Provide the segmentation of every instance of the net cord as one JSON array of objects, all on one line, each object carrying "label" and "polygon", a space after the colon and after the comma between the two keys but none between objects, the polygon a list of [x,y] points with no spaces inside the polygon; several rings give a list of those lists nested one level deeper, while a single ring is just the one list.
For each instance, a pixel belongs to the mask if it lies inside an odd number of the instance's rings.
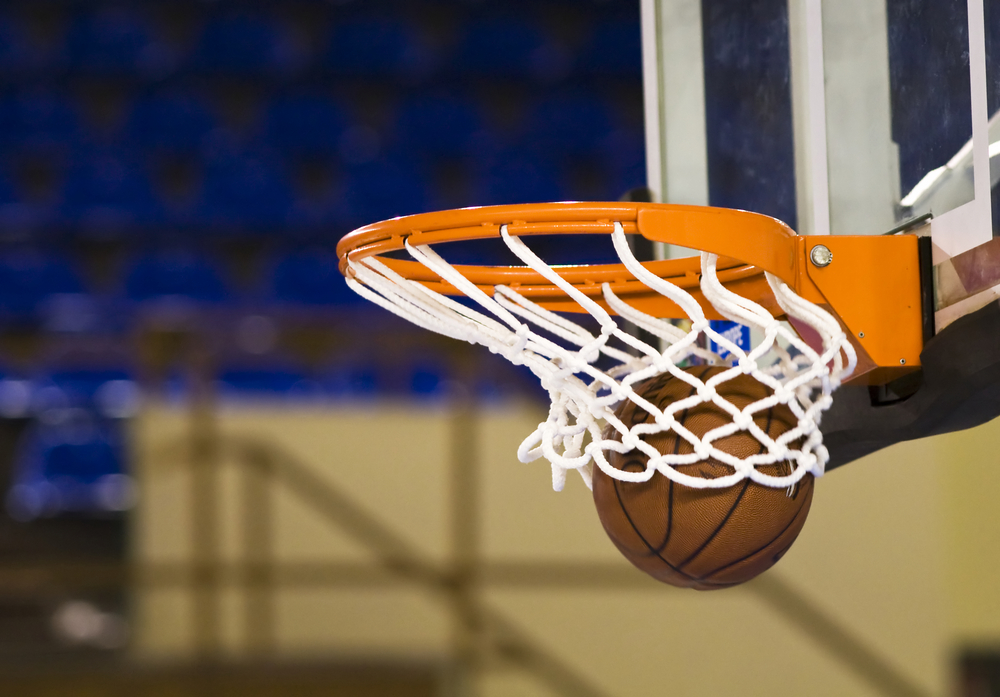
[{"label": "net cord", "polygon": [[[520,239],[501,226],[501,237],[513,254],[583,308],[598,324],[596,334],[566,317],[546,309],[506,285],[497,285],[490,297],[428,245],[405,245],[409,255],[473,301],[473,307],[405,278],[374,257],[348,261],[352,274],[347,284],[363,297],[425,329],[484,347],[533,372],[551,397],[548,416],[517,448],[522,463],[544,458],[551,464],[554,489],[562,490],[569,470],[576,470],[591,487],[594,465],[616,480],[646,482],[658,472],[677,483],[696,488],[723,488],[747,479],[771,487],[789,488],[808,474],[822,476],[828,456],[819,426],[823,412],[832,404],[832,394],[853,371],[858,358],[837,320],[830,313],[798,296],[786,283],[768,273],[765,279],[785,314],[815,329],[823,344],[816,350],[760,305],[729,290],[717,279],[717,255],[701,253],[701,289],[704,297],[724,318],[748,326],[763,338],[747,352],[712,327],[694,296],[646,269],[630,252],[622,224],[615,223],[611,241],[622,263],[634,277],[681,308],[692,322],[689,331],[639,310],[618,297],[606,282],[601,288],[604,304],[621,318],[657,337],[661,346],[653,346],[626,331],[602,305],[566,281]],[[662,405],[652,404],[638,390],[642,382],[667,372],[691,387],[692,396]],[[739,409],[720,394],[720,384],[746,374],[770,388],[768,396]],[[676,418],[686,410],[709,402],[730,416],[730,421],[698,437]],[[758,426],[753,415],[786,404],[796,420],[794,427],[774,438]],[[713,444],[737,433],[748,433],[762,445],[760,453],[740,459]],[[611,466],[605,453],[636,450],[646,456],[646,469],[629,473]],[[711,459],[731,466],[732,474],[712,479],[688,475],[681,468]],[[661,453],[647,440],[670,431],[691,445],[689,453]],[[628,426],[614,412],[627,399],[652,417],[644,423]],[[725,367],[703,382],[681,368],[692,361]],[[786,461],[793,465],[790,475],[767,475],[758,468]],[[711,341],[721,349],[715,353],[701,345]]]}]

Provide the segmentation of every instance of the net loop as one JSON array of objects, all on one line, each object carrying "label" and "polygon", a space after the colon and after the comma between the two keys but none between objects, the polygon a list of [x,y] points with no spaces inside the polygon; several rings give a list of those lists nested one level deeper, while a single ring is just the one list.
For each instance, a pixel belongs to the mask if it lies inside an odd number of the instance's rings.
[{"label": "net loop", "polygon": [[[707,303],[724,318],[750,328],[753,344],[748,350],[711,325],[701,304],[691,293],[649,271],[630,251],[622,222],[615,222],[611,242],[625,269],[648,288],[675,303],[688,317],[687,327],[649,314],[620,298],[609,283],[601,284],[600,302],[569,283],[504,224],[499,236],[514,255],[585,310],[597,325],[594,330],[541,306],[511,286],[495,285],[491,295],[463,275],[428,244],[404,244],[411,257],[473,301],[471,307],[399,274],[373,256],[349,261],[348,286],[368,300],[428,330],[485,347],[512,362],[531,369],[551,397],[547,418],[518,446],[518,459],[527,463],[543,457],[551,464],[553,487],[561,491],[569,471],[576,470],[590,487],[595,466],[620,481],[643,482],[659,473],[680,484],[696,488],[723,488],[747,479],[771,487],[789,488],[808,474],[821,476],[829,457],[819,427],[823,412],[832,404],[832,394],[855,369],[856,353],[835,317],[797,295],[787,284],[769,273],[764,274],[777,303],[787,316],[816,330],[822,345],[813,347],[761,305],[726,288],[718,277],[718,255],[701,252],[700,290]],[[690,397],[655,405],[640,393],[643,381],[667,373],[690,386]],[[769,388],[767,396],[741,408],[724,398],[724,383],[746,374]],[[698,437],[677,417],[685,410],[709,403],[730,420]],[[785,404],[795,419],[794,426],[774,438],[757,424],[753,416]],[[760,452],[741,459],[715,446],[721,440],[742,432],[761,444]],[[682,468],[711,459],[730,466],[733,472],[712,480],[688,474]],[[607,454],[638,451],[647,458],[643,471],[624,471],[611,466]],[[660,453],[649,441],[668,432],[690,445],[691,452]],[[642,423],[627,425],[614,413],[627,399],[650,416]],[[696,363],[723,368],[702,381],[682,368]],[[793,464],[789,475],[768,475],[760,468],[781,462]],[[624,322],[655,337],[654,344],[639,338]]]}]

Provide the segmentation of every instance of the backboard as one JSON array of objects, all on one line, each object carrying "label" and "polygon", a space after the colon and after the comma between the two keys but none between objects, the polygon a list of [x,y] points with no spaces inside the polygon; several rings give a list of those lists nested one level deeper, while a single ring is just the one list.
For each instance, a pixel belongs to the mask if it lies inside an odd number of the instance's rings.
[{"label": "backboard", "polygon": [[901,227],[933,239],[936,330],[1000,297],[1000,240],[994,240],[994,186],[1000,176],[1000,135],[1000,94],[987,88],[1000,80],[994,45],[1000,41],[1000,16],[979,0],[642,0],[648,182],[657,201],[743,208],[776,216],[803,234],[885,234]]},{"label": "backboard", "polygon": [[[641,0],[648,184],[656,201],[741,208],[776,216],[804,235],[877,235],[910,233],[931,239],[932,286],[934,338],[925,342],[920,375],[880,389],[844,388],[823,421],[832,468],[896,442],[967,428],[1000,416],[1000,240],[997,236],[1000,164],[1000,11],[981,0]],[[686,256],[687,251],[663,247],[660,256]]]}]

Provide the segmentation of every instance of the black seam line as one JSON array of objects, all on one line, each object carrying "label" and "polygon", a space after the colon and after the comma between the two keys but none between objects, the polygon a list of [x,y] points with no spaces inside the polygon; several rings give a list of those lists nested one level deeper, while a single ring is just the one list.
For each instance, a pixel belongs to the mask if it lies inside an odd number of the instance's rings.
[{"label": "black seam line", "polygon": [[[639,530],[632,518],[627,507],[623,502],[619,486],[620,480],[614,478],[614,489],[621,509],[630,525],[639,538],[654,555],[659,558],[672,570],[684,577],[690,580],[698,580],[671,564],[662,554],[663,548],[659,549],[654,548],[653,546]],[[699,380],[714,367],[710,366],[699,376]],[[682,415],[682,423],[686,416],[688,410],[686,408]],[[697,388],[692,387],[689,397],[693,395]],[[676,438],[675,448],[679,446],[679,437]]]},{"label": "black seam line", "polygon": [[[681,569],[686,566],[705,550],[708,546],[717,536],[726,525],[738,506],[752,481],[748,478],[744,480],[743,487],[724,518],[698,549],[695,550],[685,561],[680,564]],[[773,413],[773,406],[768,411],[768,416],[764,432],[769,434]],[[764,444],[760,442],[759,446],[758,455],[764,450]]]},{"label": "black seam line", "polygon": [[664,557],[661,552],[656,550],[639,530],[632,519],[627,508],[622,500],[619,488],[619,480],[616,479],[614,487],[619,504],[629,523],[632,528],[646,547],[657,557],[661,559],[669,568],[685,578],[693,581],[697,581],[697,579],[685,573],[680,569],[676,567]]},{"label": "black seam line", "polygon": [[672,512],[674,493],[674,484],[673,480],[669,480],[668,489],[667,514],[667,529],[663,540],[659,547],[656,550],[657,555],[658,554],[664,551],[669,543],[672,533]]},{"label": "black seam line", "polygon": [[723,520],[694,552],[679,565],[682,569],[694,560],[712,541],[725,526],[731,516],[740,503],[750,484],[750,479],[745,480],[742,488]]},{"label": "black seam line", "polygon": [[741,558],[727,564],[705,574],[702,578],[707,579],[733,566],[749,559],[765,549],[781,537],[792,525],[798,518],[805,506],[806,502],[804,501],[800,505],[794,516],[784,528],[768,542],[758,549]]},{"label": "black seam line", "polygon": [[[660,546],[655,550],[657,554],[665,550],[669,543],[672,533],[672,513],[675,483],[672,479],[669,480],[668,491],[667,513],[668,517],[666,534],[664,539]],[[678,454],[681,441],[680,437],[675,435],[675,442],[672,454]],[[689,409],[685,409],[681,417],[680,424],[682,425],[686,420]],[[715,366],[710,366],[698,377],[701,379]],[[692,388],[689,397],[693,395],[696,389]]]}]

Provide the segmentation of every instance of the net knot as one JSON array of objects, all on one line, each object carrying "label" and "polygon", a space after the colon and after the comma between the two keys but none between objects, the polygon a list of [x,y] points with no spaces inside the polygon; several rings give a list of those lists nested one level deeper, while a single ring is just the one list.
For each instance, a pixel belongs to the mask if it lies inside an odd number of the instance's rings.
[{"label": "net knot", "polygon": [[737,426],[739,430],[744,431],[748,430],[753,423],[753,416],[741,411],[733,417],[733,423]]},{"label": "net knot", "polygon": [[521,324],[508,339],[505,346],[501,350],[500,354],[512,362],[518,363],[521,354],[525,349],[532,333],[527,325]]}]

